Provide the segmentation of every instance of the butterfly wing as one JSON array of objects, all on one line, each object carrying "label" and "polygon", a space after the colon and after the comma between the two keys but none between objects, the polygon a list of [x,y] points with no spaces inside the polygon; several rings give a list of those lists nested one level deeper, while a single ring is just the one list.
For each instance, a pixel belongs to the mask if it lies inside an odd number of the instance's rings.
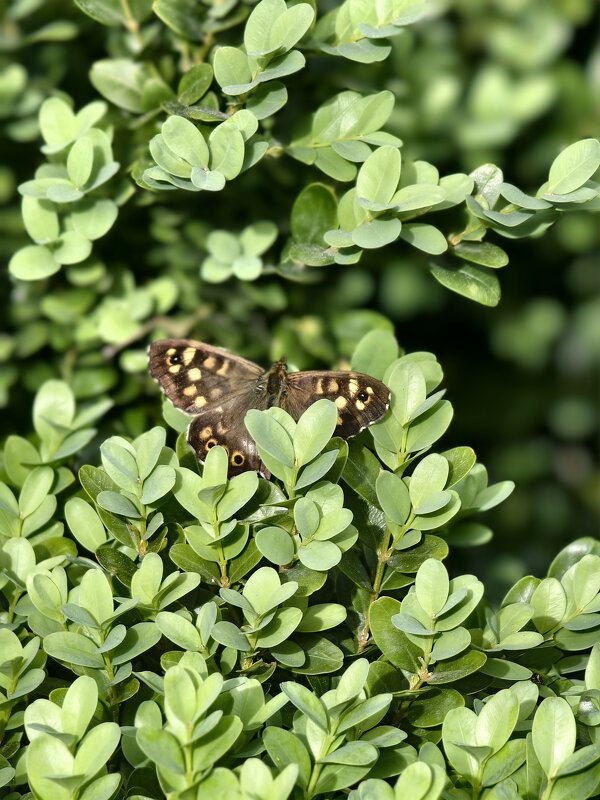
[{"label": "butterfly wing", "polygon": [[219,348],[196,341],[185,339],[168,339],[151,343],[148,350],[150,372],[174,406],[191,414],[195,414],[212,405],[218,406],[222,401],[238,395],[248,395],[254,390],[256,383],[263,373],[262,368],[253,362]]},{"label": "butterfly wing", "polygon": [[155,378],[172,404],[194,416],[188,428],[187,438],[200,461],[204,461],[209,449],[217,445],[223,446],[229,454],[229,475],[247,470],[260,470],[262,466],[254,443],[244,426],[244,415],[249,408],[266,408],[266,395],[259,384],[264,371],[255,363],[216,347],[192,340],[167,339],[152,343],[149,348],[149,366],[151,375]]},{"label": "butterfly wing", "polygon": [[358,434],[365,428],[381,419],[389,408],[390,398],[390,390],[384,383],[363,373],[348,371],[301,371],[288,375],[288,391],[281,405],[296,421],[308,407],[321,398],[329,399],[336,405],[338,416],[335,434],[344,438],[349,438]]},{"label": "butterfly wing", "polygon": [[203,462],[212,446],[221,445],[227,450],[229,459],[229,476],[250,470],[266,473],[257,452],[256,446],[245,427],[244,418],[248,408],[265,408],[267,403],[255,394],[248,396],[241,394],[216,406],[210,406],[192,418],[187,431],[187,439],[194,450],[199,461]]}]

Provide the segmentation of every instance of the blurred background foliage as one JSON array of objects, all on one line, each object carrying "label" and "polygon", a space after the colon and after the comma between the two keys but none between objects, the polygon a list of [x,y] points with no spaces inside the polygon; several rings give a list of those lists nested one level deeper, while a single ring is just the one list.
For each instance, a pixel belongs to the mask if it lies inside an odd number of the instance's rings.
[{"label": "blurred background foliage", "polygon": [[[95,245],[93,259],[41,282],[21,283],[2,270],[0,361],[2,435],[31,432],[31,396],[47,377],[68,379],[80,400],[109,394],[116,405],[103,421],[102,437],[114,431],[135,436],[160,419],[160,401],[145,371],[145,349],[149,336],[191,336],[230,348],[264,364],[283,353],[299,368],[342,364],[363,334],[373,327],[393,328],[406,351],[432,350],[443,364],[455,418],[444,445],[472,445],[494,480],[513,479],[518,485],[513,497],[490,516],[496,539],[483,550],[454,551],[450,568],[485,578],[491,597],[526,572],[543,573],[556,550],[575,537],[600,534],[600,470],[598,465],[600,328],[600,234],[597,215],[575,212],[565,216],[540,238],[507,242],[511,263],[502,273],[502,300],[497,308],[484,308],[450,292],[433,281],[426,268],[427,257],[399,241],[364,257],[358,265],[313,271],[311,283],[286,281],[268,271],[256,282],[207,283],[199,277],[216,229],[238,235],[251,223],[274,220],[281,230],[288,224],[291,201],[306,180],[307,167],[288,158],[273,157],[238,178],[234,190],[217,194],[177,192],[151,194],[138,189],[123,169],[145,155],[148,142],[165,115],[155,110],[133,116],[111,105],[105,123],[115,129],[114,155],[123,168],[109,190],[120,206],[119,223]],[[277,135],[288,138],[296,122],[335,92],[351,88],[364,94],[390,89],[397,101],[386,129],[404,140],[403,156],[432,161],[443,174],[470,170],[489,161],[501,167],[507,180],[528,191],[542,183],[555,154],[575,139],[600,136],[600,77],[599,8],[594,0],[436,0],[433,15],[393,38],[390,58],[369,66],[339,58],[311,56],[305,69],[285,81],[290,98]],[[0,2],[0,257],[5,260],[30,241],[23,228],[18,184],[30,179],[40,164],[38,110],[47,97],[65,92],[78,109],[100,97],[89,72],[95,60],[123,57],[144,61],[151,74],[170,85],[190,64],[190,49],[159,20],[167,0],[156,0],[155,15],[144,0],[129,4],[144,26],[104,26],[84,15],[74,3],[48,0]],[[202,5],[222,43],[252,8],[252,2],[225,2],[226,14],[217,13],[218,4],[203,0]],[[94,449],[81,454],[82,463],[94,456]],[[319,13],[336,4],[318,2]],[[324,180],[315,169],[310,179]]]}]

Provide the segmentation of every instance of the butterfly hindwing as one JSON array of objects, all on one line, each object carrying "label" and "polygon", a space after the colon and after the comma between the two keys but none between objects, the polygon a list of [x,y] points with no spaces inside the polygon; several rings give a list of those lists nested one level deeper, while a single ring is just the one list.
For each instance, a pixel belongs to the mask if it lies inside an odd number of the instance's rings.
[{"label": "butterfly hindwing", "polygon": [[210,407],[193,418],[188,427],[187,439],[194,450],[199,461],[203,462],[209,450],[219,444],[227,450],[229,461],[229,476],[248,470],[261,471],[262,465],[254,442],[248,433],[244,424],[245,412],[251,407],[252,397],[239,396],[216,407]]},{"label": "butterfly hindwing", "polygon": [[336,406],[338,413],[335,435],[347,438],[354,436],[383,417],[389,407],[390,389],[380,381],[363,373],[342,371],[304,371],[290,374],[288,378],[288,392],[282,406],[296,421],[311,404],[322,398],[331,400]]}]

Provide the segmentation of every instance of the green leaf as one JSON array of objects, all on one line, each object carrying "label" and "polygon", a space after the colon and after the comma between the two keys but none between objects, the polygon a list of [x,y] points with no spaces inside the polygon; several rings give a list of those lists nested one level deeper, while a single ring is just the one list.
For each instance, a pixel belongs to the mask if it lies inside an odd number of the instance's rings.
[{"label": "green leaf", "polygon": [[319,759],[319,763],[332,764],[342,764],[351,766],[370,765],[376,761],[378,754],[377,749],[368,743],[361,741],[351,741],[334,751]]},{"label": "green leaf", "polygon": [[100,669],[104,668],[104,661],[94,645],[89,639],[80,634],[72,632],[57,632],[46,635],[43,645],[45,652],[52,657],[69,664]]},{"label": "green leaf", "polygon": [[67,171],[69,178],[76,187],[83,188],[92,174],[92,170],[94,163],[94,146],[92,138],[88,136],[82,136],[73,143],[67,158]]},{"label": "green leaf", "polygon": [[371,604],[369,612],[369,621],[372,634],[377,645],[386,658],[396,667],[414,674],[418,673],[422,656],[421,650],[409,640],[407,636],[395,627],[391,621],[391,617],[400,612],[400,602],[390,597],[382,597]]},{"label": "green leaf", "polygon": [[311,772],[311,764],[310,757],[305,747],[299,738],[291,732],[285,729],[273,726],[269,726],[264,729],[263,742],[269,756],[279,771],[292,764],[298,766],[298,783],[303,788],[307,788]]},{"label": "green leaf", "polygon": [[139,113],[143,112],[142,95],[144,83],[151,77],[149,67],[124,58],[98,60],[94,62],[90,71],[90,81],[99,92],[114,104],[128,111]]},{"label": "green leaf", "polygon": [[510,689],[504,689],[489,698],[478,715],[475,730],[475,742],[479,745],[485,745],[492,748],[492,752],[497,753],[508,741],[511,736],[518,719],[519,705],[516,695]]},{"label": "green leaf", "polygon": [[246,108],[253,113],[258,120],[263,120],[275,114],[287,103],[288,97],[287,89],[284,84],[274,81],[269,84],[264,84],[256,88],[246,102]]},{"label": "green leaf", "polygon": [[343,623],[347,615],[346,609],[343,605],[335,603],[329,603],[311,606],[306,610],[301,621],[296,630],[303,633],[315,633],[321,631],[330,629]]},{"label": "green leaf", "polygon": [[443,233],[437,228],[430,224],[418,223],[404,223],[400,234],[400,238],[420,250],[432,255],[439,255],[448,249],[448,243]]},{"label": "green leaf", "polygon": [[59,218],[53,204],[45,200],[42,200],[35,197],[26,196],[22,197],[21,210],[24,224],[28,234],[38,244],[47,244],[55,241],[58,237],[60,231]]},{"label": "green leaf", "polygon": [[183,752],[175,736],[167,731],[154,729],[147,727],[142,727],[137,730],[136,737],[137,743],[142,751],[153,762],[179,775],[185,775],[185,765]]},{"label": "green leaf", "polygon": [[45,100],[40,107],[39,118],[40,129],[49,153],[58,152],[64,148],[75,137],[77,130],[77,120],[70,106],[62,99],[58,97],[52,97]]},{"label": "green leaf", "polygon": [[112,227],[118,216],[118,205],[108,198],[95,199],[87,198],[78,203],[71,213],[69,219],[75,232],[87,240],[95,240],[103,237]]},{"label": "green leaf", "polygon": [[321,399],[311,405],[301,416],[297,423],[293,438],[296,465],[301,466],[313,460],[323,449],[332,436],[336,426],[337,414],[336,406],[329,400]]},{"label": "green leaf", "polygon": [[[76,4],[81,11],[96,21],[104,25],[115,27],[124,26],[128,21],[121,4],[112,0],[75,0]],[[139,4],[133,4],[134,11],[139,11]],[[136,18],[139,15],[135,14]]]},{"label": "green leaf", "polygon": [[353,243],[357,246],[366,249],[376,249],[384,246],[396,240],[400,234],[402,223],[397,219],[374,219],[355,228],[351,233]]},{"label": "green leaf", "polygon": [[431,495],[439,492],[445,487],[449,473],[449,466],[447,461],[444,457],[437,454],[431,454],[420,461],[415,468],[410,479],[409,488],[410,499],[416,513],[424,513],[419,510],[419,506]]},{"label": "green leaf", "polygon": [[560,697],[547,697],[541,703],[535,714],[532,727],[533,745],[536,755],[543,770],[547,777],[554,777],[564,762],[571,757],[575,749],[576,739],[576,728],[575,719],[567,701]]},{"label": "green leaf", "polygon": [[550,168],[549,175],[548,190],[555,194],[564,194],[574,191],[583,185],[588,179],[592,177],[600,165],[600,142],[596,139],[589,138],[578,141],[566,147],[554,161]]},{"label": "green leaf", "polygon": [[396,147],[384,146],[375,150],[366,160],[359,171],[356,183],[356,192],[357,198],[364,198],[376,206],[383,208],[389,204],[396,190],[400,178],[401,164],[400,152]]},{"label": "green leaf", "polygon": [[456,690],[449,688],[439,689],[435,688],[422,695],[416,697],[411,703],[408,713],[408,717],[414,726],[428,728],[440,725],[450,710],[464,706],[465,701],[462,695]]},{"label": "green leaf", "polygon": [[92,249],[92,245],[90,241],[79,233],[75,231],[68,231],[60,235],[53,248],[53,257],[58,263],[67,265],[79,263],[87,258],[90,254]]},{"label": "green leaf", "polygon": [[522,765],[526,758],[526,742],[522,739],[517,739],[508,742],[497,752],[490,756],[485,765],[482,778],[482,785],[487,786],[495,786],[512,774]]},{"label": "green leaf", "polygon": [[172,467],[164,465],[158,465],[144,482],[140,502],[145,505],[151,505],[157,502],[161,498],[168,494],[175,484],[176,480],[176,475],[175,471]]},{"label": "green leaf", "polygon": [[382,330],[372,330],[365,334],[354,349],[351,361],[351,368],[368,374],[382,380],[387,369],[398,356],[398,344],[394,335],[390,331]]},{"label": "green leaf", "polygon": [[27,281],[40,280],[48,277],[59,271],[61,266],[60,262],[55,259],[53,254],[47,247],[40,245],[30,245],[16,251],[10,260],[9,265],[9,270],[14,277],[20,280]]},{"label": "green leaf", "polygon": [[295,550],[293,540],[289,533],[283,529],[275,526],[269,526],[258,531],[255,535],[256,544],[260,552],[272,563],[280,565],[288,564],[294,559]]},{"label": "green leaf", "polygon": [[211,637],[221,644],[243,652],[250,650],[250,646],[247,638],[233,623],[225,621],[215,623],[211,632]]},{"label": "green leaf", "polygon": [[378,499],[376,491],[376,482],[381,469],[380,463],[371,451],[354,441],[350,441],[348,457],[342,475],[344,482],[364,500],[372,506],[378,506]]},{"label": "green leaf", "polygon": [[155,0],[152,4],[152,10],[168,27],[185,40],[190,40],[194,42],[201,42],[205,33],[205,27],[206,17],[202,14],[198,14],[198,9],[194,2],[189,0]]},{"label": "green leaf", "polygon": [[415,580],[415,588],[416,596],[421,606],[430,617],[435,618],[444,607],[448,598],[449,586],[449,580],[447,571],[441,562],[435,559],[428,559],[420,567]]},{"label": "green leaf", "polygon": [[329,229],[337,227],[337,201],[335,195],[330,188],[320,183],[311,183],[302,190],[295,199],[292,209],[290,224],[293,238],[297,241],[312,244],[316,244],[322,247],[327,246],[323,236]]},{"label": "green leaf", "polygon": [[259,448],[284,466],[290,468],[294,467],[294,449],[292,440],[286,429],[270,414],[253,409],[248,411],[244,419],[245,424],[250,434],[257,444]]},{"label": "green leaf", "polygon": [[287,696],[296,708],[304,714],[318,727],[324,731],[328,731],[328,717],[325,708],[319,699],[308,689],[300,684],[289,681],[286,681],[279,685],[282,690]]},{"label": "green leaf", "polygon": [[69,499],[65,505],[65,519],[70,530],[79,543],[89,551],[94,552],[108,540],[108,536],[102,522],[91,505],[81,498],[75,497]]},{"label": "green leaf", "polygon": [[169,117],[162,125],[161,132],[165,143],[173,153],[192,166],[207,167],[209,160],[209,148],[204,138],[196,126],[190,121],[182,117],[174,115]]},{"label": "green leaf", "polygon": [[485,242],[472,242],[464,241],[457,244],[452,250],[453,254],[462,259],[485,267],[494,268],[501,268],[508,264],[508,255],[498,246]]},{"label": "green leaf", "polygon": [[247,55],[240,49],[224,45],[216,50],[213,62],[213,67],[216,80],[222,88],[224,93],[233,95],[245,93],[257,85],[258,80],[253,80]]},{"label": "green leaf", "polygon": [[135,519],[141,518],[141,514],[132,501],[123,495],[112,491],[102,491],[97,496],[96,501],[99,506],[112,513]]},{"label": "green leaf", "polygon": [[300,3],[288,9],[284,0],[261,0],[254,9],[246,24],[244,34],[244,45],[247,53],[252,56],[262,56],[281,50],[290,50],[304,35],[312,23],[314,12],[311,6],[306,3]]},{"label": "green leaf", "polygon": [[260,82],[277,79],[285,76],[290,75],[304,67],[306,62],[304,55],[299,50],[292,50],[292,51],[269,62],[269,66],[260,73],[258,79]]},{"label": "green leaf", "polygon": [[231,124],[223,123],[212,130],[209,137],[210,159],[210,166],[211,170],[222,174],[227,181],[235,178],[241,171],[244,159],[244,138],[239,130]]},{"label": "green leaf", "polygon": [[467,266],[453,267],[432,262],[429,266],[432,275],[440,284],[453,291],[485,306],[492,307],[498,305],[500,298],[500,288],[497,276],[477,266],[465,265]]},{"label": "green leaf", "polygon": [[22,517],[27,517],[35,512],[46,498],[54,481],[55,475],[53,470],[49,467],[40,466],[33,469],[28,475],[25,480],[19,496],[19,509]]},{"label": "green leaf", "polygon": [[376,490],[378,503],[388,518],[397,525],[404,525],[408,518],[411,510],[411,506],[408,489],[402,479],[393,472],[381,471],[376,481]]},{"label": "green leaf", "polygon": [[84,737],[80,744],[75,757],[73,768],[74,774],[81,774],[94,775],[100,771],[109,760],[120,742],[121,734],[119,726],[112,722],[105,722],[92,728]]},{"label": "green leaf", "polygon": [[436,685],[447,683],[453,683],[481,669],[485,664],[487,660],[485,654],[477,651],[470,651],[465,654],[459,656],[455,658],[438,662],[433,670],[433,675],[429,680],[429,684]]},{"label": "green leaf", "polygon": [[192,105],[198,101],[203,97],[210,87],[213,77],[213,70],[209,63],[199,63],[194,65],[184,73],[178,84],[178,98],[180,102],[186,105]]}]

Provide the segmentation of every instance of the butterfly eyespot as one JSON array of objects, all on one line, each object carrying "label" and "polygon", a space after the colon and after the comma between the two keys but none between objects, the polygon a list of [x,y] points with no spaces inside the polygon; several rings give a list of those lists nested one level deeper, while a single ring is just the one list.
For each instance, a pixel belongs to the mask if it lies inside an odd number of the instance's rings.
[{"label": "butterfly eyespot", "polygon": [[172,366],[177,365],[181,363],[181,358],[179,355],[175,354],[174,355],[170,355],[167,359],[167,363]]},{"label": "butterfly eyespot", "polygon": [[367,391],[363,390],[358,393],[357,398],[360,402],[367,404],[370,400],[371,399],[370,395]]},{"label": "butterfly eyespot", "polygon": [[234,451],[230,459],[232,465],[238,467],[243,465],[245,461],[244,455],[239,451]]},{"label": "butterfly eyespot", "polygon": [[206,441],[205,448],[206,450],[210,449],[218,444],[218,443],[216,439],[211,437],[207,442]]}]

